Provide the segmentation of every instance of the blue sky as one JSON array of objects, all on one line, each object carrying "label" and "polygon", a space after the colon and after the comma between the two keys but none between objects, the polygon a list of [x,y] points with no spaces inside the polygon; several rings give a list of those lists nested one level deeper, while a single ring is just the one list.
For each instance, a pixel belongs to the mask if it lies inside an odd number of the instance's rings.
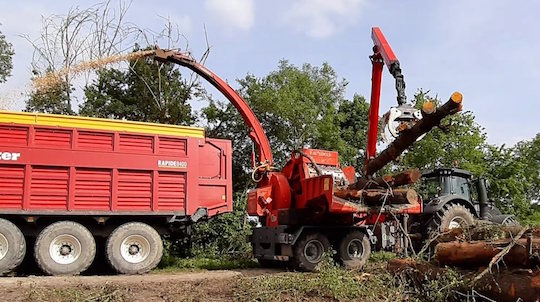
[{"label": "blue sky", "polygon": [[[194,54],[200,54],[205,50],[204,25],[207,29],[211,50],[207,66],[236,87],[235,79],[243,77],[248,73],[263,76],[276,68],[280,59],[286,59],[295,64],[309,63],[319,65],[326,60],[348,83],[346,95],[350,97],[355,93],[369,97],[371,68],[369,60],[372,44],[370,32],[372,26],[380,26],[400,60],[407,85],[407,94],[410,98],[418,88],[428,89],[444,100],[455,90],[463,92],[465,109],[474,112],[478,122],[487,129],[489,143],[513,145],[517,141],[533,138],[540,130],[540,1],[385,1],[363,0],[278,0],[270,1],[236,0],[172,1],[147,1],[133,0],[127,18],[138,26],[157,30],[163,28],[163,16],[180,25]],[[11,95],[29,83],[32,51],[30,45],[17,35],[26,34],[36,38],[39,33],[42,16],[66,13],[70,6],[88,7],[98,1],[0,1],[0,29],[13,44],[15,51],[13,76],[5,83],[0,85],[0,94]],[[395,104],[395,93],[391,76],[384,71],[381,113]],[[21,100],[14,107],[22,108]]]}]

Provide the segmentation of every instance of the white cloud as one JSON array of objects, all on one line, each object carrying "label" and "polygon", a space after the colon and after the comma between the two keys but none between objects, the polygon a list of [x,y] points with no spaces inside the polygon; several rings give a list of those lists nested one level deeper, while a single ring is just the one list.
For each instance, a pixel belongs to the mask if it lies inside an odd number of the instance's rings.
[{"label": "white cloud", "polygon": [[205,0],[205,8],[209,13],[211,17],[216,19],[225,26],[233,27],[242,30],[249,30],[254,24],[254,0]]},{"label": "white cloud", "polygon": [[364,0],[298,0],[293,3],[291,8],[285,15],[284,19],[286,23],[295,27],[299,31],[316,38],[326,38],[342,31],[349,26],[356,24],[363,8]]}]

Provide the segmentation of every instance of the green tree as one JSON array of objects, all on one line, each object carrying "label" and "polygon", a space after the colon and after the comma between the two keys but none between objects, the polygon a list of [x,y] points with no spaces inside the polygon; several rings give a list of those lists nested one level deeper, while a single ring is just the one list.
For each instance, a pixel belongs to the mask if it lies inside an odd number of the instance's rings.
[{"label": "green tree", "polygon": [[519,142],[514,148],[515,152],[516,159],[523,165],[525,172],[523,181],[529,184],[527,195],[528,199],[535,200],[540,200],[540,132],[532,140]]},{"label": "green tree", "polygon": [[[421,140],[416,142],[403,156],[401,162],[401,166],[406,168],[413,167],[421,169],[431,169],[443,166],[451,167],[458,165],[459,167],[470,171],[477,175],[483,175],[486,171],[484,152],[487,145],[485,131],[475,120],[475,116],[469,111],[465,111],[448,117],[442,120],[440,128],[435,128],[424,136]],[[425,100],[430,99],[427,93],[420,90],[415,96],[417,108],[421,108]],[[439,103],[441,101],[434,100]]]},{"label": "green tree", "polygon": [[[466,111],[443,119],[441,128],[436,128],[426,134],[424,138],[415,143],[402,157],[396,168],[401,169],[414,167],[422,169],[431,169],[439,167],[451,167],[456,166],[473,172],[476,177],[484,177],[488,179],[491,185],[489,192],[490,199],[495,200],[498,206],[506,213],[516,214],[520,219],[526,221],[531,209],[530,201],[535,195],[534,183],[539,179],[540,163],[540,158],[537,153],[540,139],[518,143],[513,149],[503,146],[488,145],[485,130],[476,122],[473,113]],[[430,98],[426,92],[420,90],[416,95],[416,107],[420,109],[424,101]]]},{"label": "green tree", "polygon": [[[281,61],[276,70],[261,78],[249,75],[238,81],[240,85],[239,92],[261,122],[269,139],[277,167],[284,165],[293,150],[305,147],[339,151],[343,163],[355,164],[359,153],[365,142],[364,135],[367,124],[367,110],[368,106],[362,97],[356,95],[351,102],[344,97],[346,81],[338,78],[334,70],[326,63],[319,67],[305,64],[300,68],[285,61]],[[208,123],[208,136],[232,139],[235,157],[233,161],[233,176],[236,190],[242,191],[250,184],[248,171],[251,171],[251,158],[252,147],[245,124],[233,106],[212,99],[208,107],[202,109],[202,117]]]},{"label": "green tree", "polygon": [[241,94],[257,115],[268,135],[271,145],[274,149],[274,155],[277,163],[282,164],[287,160],[292,150],[308,146],[312,148],[331,149],[340,149],[338,106],[344,101],[345,81],[338,78],[334,70],[325,62],[320,68],[306,63],[300,68],[285,61],[281,61],[277,70],[262,78],[258,78],[249,75],[239,81]]},{"label": "green tree", "polygon": [[198,96],[201,88],[196,84],[191,84],[183,78],[178,68],[171,64],[162,64],[150,58],[143,58],[129,62],[129,68],[125,70],[112,68],[99,70],[97,78],[84,89],[85,100],[80,109],[80,115],[106,118],[123,119],[171,124],[192,124],[195,119],[192,113],[188,100]]},{"label": "green tree", "polygon": [[14,53],[12,46],[12,44],[6,41],[5,34],[4,36],[0,30],[0,83],[4,83],[11,74],[11,71],[13,67],[12,61],[12,57]]},{"label": "green tree", "polygon": [[70,97],[67,91],[73,91],[73,89],[67,82],[63,81],[58,85],[53,86],[44,91],[33,91],[26,103],[26,111],[33,112],[39,112],[55,114],[60,114],[71,115],[76,114],[71,109],[68,101]]},{"label": "green tree", "polygon": [[497,205],[503,212],[517,215],[522,221],[526,221],[531,211],[530,199],[528,199],[528,193],[531,187],[531,182],[527,181],[527,169],[526,165],[516,153],[513,148],[506,148],[504,145],[499,147],[489,145],[485,153],[486,171],[485,177],[490,181],[489,197],[496,201]]},{"label": "green tree", "polygon": [[339,124],[341,138],[344,145],[340,148],[341,150],[340,156],[342,157],[344,163],[355,166],[358,171],[363,171],[363,169],[365,158],[365,151],[367,143],[367,134],[368,122],[369,106],[364,97],[356,94],[353,97],[352,101],[346,101],[342,102],[339,108],[339,115],[340,119]]}]

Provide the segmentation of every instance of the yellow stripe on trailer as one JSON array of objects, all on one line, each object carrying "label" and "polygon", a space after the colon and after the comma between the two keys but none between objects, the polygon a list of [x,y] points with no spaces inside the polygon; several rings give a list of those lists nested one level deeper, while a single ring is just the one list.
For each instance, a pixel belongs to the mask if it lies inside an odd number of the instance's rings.
[{"label": "yellow stripe on trailer", "polygon": [[71,128],[114,131],[153,134],[188,137],[205,138],[204,128],[162,124],[158,124],[143,122],[86,117],[62,115],[36,113],[0,111],[0,123],[6,123],[21,124],[43,126],[53,126]]}]

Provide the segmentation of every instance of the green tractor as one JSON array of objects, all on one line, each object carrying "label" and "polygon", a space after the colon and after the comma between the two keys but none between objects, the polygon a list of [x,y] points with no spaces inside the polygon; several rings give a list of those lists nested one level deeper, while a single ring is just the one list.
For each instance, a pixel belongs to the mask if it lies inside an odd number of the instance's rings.
[{"label": "green tractor", "polygon": [[513,215],[502,214],[500,210],[496,207],[494,201],[488,199],[489,182],[484,178],[474,178],[472,173],[463,169],[453,168],[439,168],[432,170],[423,172],[421,186],[420,190],[423,194],[424,200],[423,229],[429,233],[438,232],[458,227],[463,227],[474,223],[475,219],[490,221],[494,223],[506,225],[516,225],[518,222]]}]

